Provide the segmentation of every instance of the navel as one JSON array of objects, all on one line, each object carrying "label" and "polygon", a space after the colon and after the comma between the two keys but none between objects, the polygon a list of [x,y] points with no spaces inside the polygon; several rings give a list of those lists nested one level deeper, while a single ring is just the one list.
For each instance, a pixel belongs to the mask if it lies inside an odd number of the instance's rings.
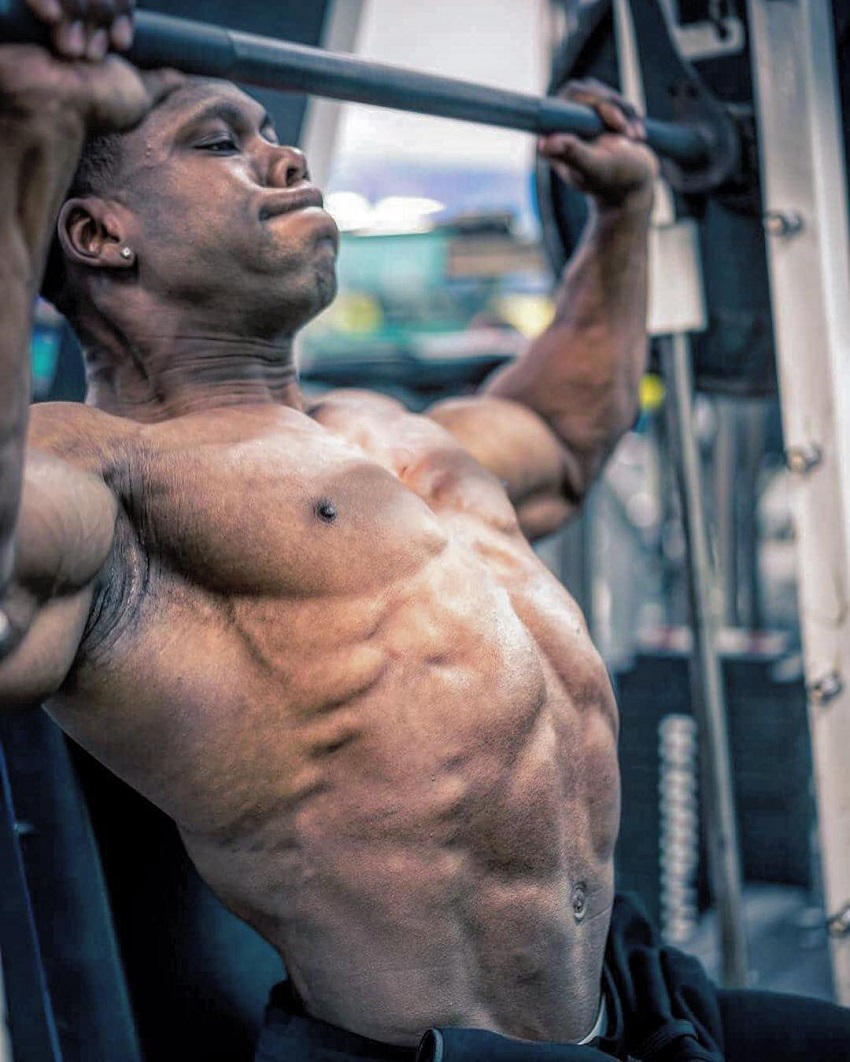
[{"label": "navel", "polygon": [[571,891],[571,905],[573,916],[576,922],[582,921],[586,915],[588,906],[586,886],[582,881],[574,885]]},{"label": "navel", "polygon": [[337,510],[334,504],[329,499],[320,499],[315,505],[314,510],[317,517],[325,523],[330,523],[334,522],[337,516]]}]

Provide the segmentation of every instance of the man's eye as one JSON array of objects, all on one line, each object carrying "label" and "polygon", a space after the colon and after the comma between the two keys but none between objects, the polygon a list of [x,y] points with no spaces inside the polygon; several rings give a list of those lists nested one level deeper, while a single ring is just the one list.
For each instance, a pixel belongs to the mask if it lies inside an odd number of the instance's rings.
[{"label": "man's eye", "polygon": [[238,149],[234,140],[230,137],[221,137],[216,139],[199,144],[198,149],[214,153],[223,154],[234,152]]}]

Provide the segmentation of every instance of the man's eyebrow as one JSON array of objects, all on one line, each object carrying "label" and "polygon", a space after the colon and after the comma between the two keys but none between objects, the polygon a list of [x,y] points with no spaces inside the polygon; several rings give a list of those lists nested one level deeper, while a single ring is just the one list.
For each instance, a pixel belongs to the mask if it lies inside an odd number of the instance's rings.
[{"label": "man's eyebrow", "polygon": [[[220,119],[234,126],[250,126],[252,122],[252,117],[246,109],[226,100],[219,100],[208,103],[194,112],[187,115],[180,123],[180,130],[182,131],[209,120]],[[272,123],[270,117],[267,112],[263,111],[260,116],[258,128],[262,128]]]}]

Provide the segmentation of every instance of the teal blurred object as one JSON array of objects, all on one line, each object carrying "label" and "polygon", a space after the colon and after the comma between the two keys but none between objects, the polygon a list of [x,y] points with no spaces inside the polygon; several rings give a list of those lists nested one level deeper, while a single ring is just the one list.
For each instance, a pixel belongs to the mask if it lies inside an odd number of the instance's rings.
[{"label": "teal blurred object", "polygon": [[340,287],[391,293],[420,290],[432,290],[444,282],[447,270],[450,236],[446,231],[395,233],[371,235],[367,238],[346,235],[342,237],[339,264]]},{"label": "teal blurred object", "polygon": [[35,322],[31,342],[31,357],[33,398],[37,400],[43,398],[49,391],[54,380],[57,368],[61,343],[61,326],[51,323]]}]

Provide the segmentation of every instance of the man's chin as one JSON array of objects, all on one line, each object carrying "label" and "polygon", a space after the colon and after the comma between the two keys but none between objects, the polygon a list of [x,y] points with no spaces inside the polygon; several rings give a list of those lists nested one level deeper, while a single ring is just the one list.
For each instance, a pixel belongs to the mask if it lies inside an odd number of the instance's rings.
[{"label": "man's chin", "polygon": [[323,245],[330,245],[335,256],[338,252],[339,248],[339,230],[335,221],[332,216],[323,209],[310,210],[314,215],[316,222],[316,239],[318,244]]},{"label": "man's chin", "polygon": [[319,305],[314,316],[328,307],[333,301],[336,296],[338,288],[338,280],[335,265],[336,253],[334,249],[334,258],[332,266],[325,270],[319,268],[316,275],[318,299]]},{"label": "man's chin", "polygon": [[291,284],[284,283],[281,290],[282,300],[278,308],[285,308],[288,326],[293,330],[299,330],[321,313],[332,303],[337,293],[338,285],[336,270],[336,254],[329,249],[325,255],[319,255],[315,261],[308,280],[304,280],[295,287]]}]

